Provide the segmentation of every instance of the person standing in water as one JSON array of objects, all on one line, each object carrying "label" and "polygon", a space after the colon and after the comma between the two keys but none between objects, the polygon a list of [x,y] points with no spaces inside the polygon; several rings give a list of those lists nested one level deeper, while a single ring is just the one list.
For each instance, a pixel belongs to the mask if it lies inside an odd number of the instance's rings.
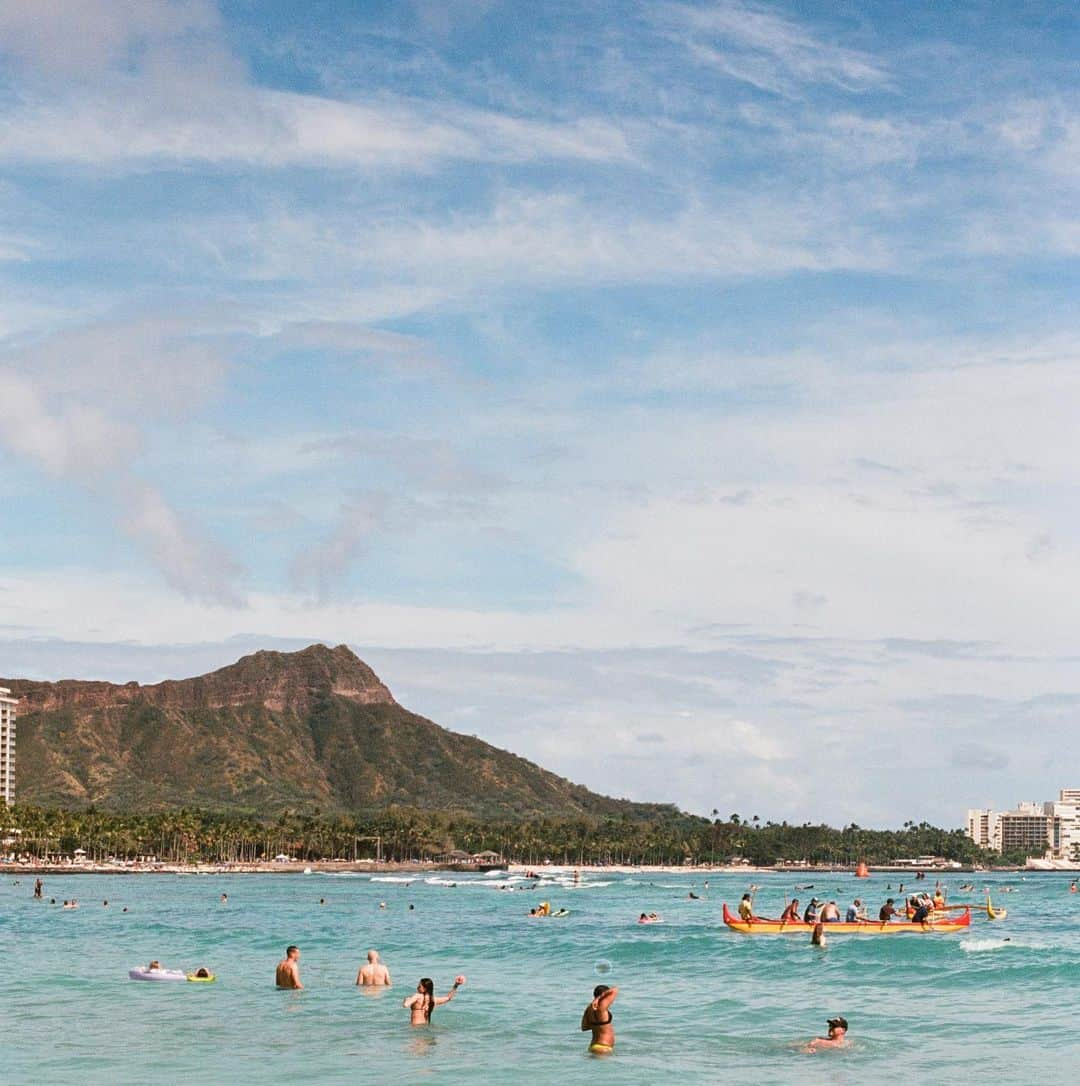
[{"label": "person standing in water", "polygon": [[592,1030],[592,1039],[587,1051],[594,1055],[608,1055],[614,1052],[615,1038],[611,1005],[617,996],[618,988],[598,984],[593,992],[593,999],[583,1013],[580,1029],[584,1032]]},{"label": "person standing in water", "polygon": [[300,950],[294,945],[290,945],[286,951],[286,957],[276,967],[276,986],[280,989],[287,989],[300,990],[304,987],[300,979],[298,964],[300,956]]},{"label": "person standing in water", "polygon": [[822,1049],[848,1047],[851,1042],[846,1039],[848,1024],[846,1018],[840,1016],[827,1020],[828,1033],[826,1037],[813,1038],[805,1047],[804,1052],[813,1053]]},{"label": "person standing in water", "polygon": [[36,899],[41,899],[43,895],[43,883],[40,877],[38,877],[35,882],[33,896]]},{"label": "person standing in water", "polygon": [[446,996],[439,997],[434,994],[434,984],[431,978],[421,978],[417,986],[417,990],[415,994],[404,999],[402,1006],[411,1011],[410,1026],[422,1026],[430,1024],[433,1007],[445,1004],[452,1000],[458,988],[465,983],[465,977],[460,975],[455,978],[452,988]]},{"label": "person standing in water", "polygon": [[373,949],[367,952],[367,963],[360,968],[356,981],[356,985],[365,987],[382,986],[391,986],[391,980],[388,968],[379,961],[379,952]]}]

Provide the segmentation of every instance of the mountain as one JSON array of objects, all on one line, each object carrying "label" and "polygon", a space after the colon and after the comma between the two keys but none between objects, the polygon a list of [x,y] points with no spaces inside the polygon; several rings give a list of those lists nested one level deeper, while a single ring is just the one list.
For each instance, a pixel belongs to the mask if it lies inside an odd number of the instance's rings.
[{"label": "mountain", "polygon": [[296,653],[260,651],[205,676],[148,685],[66,680],[55,683],[0,679],[20,699],[16,754],[16,796],[18,803],[73,807],[94,805],[115,810],[153,810],[182,806],[275,813],[285,807],[337,811],[365,811],[395,805],[451,810],[488,817],[655,816],[675,809],[604,797],[473,737],[451,732],[399,705],[375,673],[346,646],[313,645]]}]

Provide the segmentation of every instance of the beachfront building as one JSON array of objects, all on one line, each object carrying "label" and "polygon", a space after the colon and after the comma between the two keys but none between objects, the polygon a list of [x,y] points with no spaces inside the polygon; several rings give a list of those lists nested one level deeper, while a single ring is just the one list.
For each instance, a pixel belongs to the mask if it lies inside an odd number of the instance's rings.
[{"label": "beachfront building", "polygon": [[1044,802],[1023,802],[1011,811],[998,812],[990,809],[968,809],[967,835],[980,847],[1000,852],[1018,851],[1044,853],[1048,858],[1068,860],[1080,858],[1080,789],[1061,789],[1057,800]]},{"label": "beachfront building", "polygon": [[5,687],[0,687],[0,799],[8,806],[14,802],[14,782],[16,712],[17,700],[11,697],[11,691]]}]

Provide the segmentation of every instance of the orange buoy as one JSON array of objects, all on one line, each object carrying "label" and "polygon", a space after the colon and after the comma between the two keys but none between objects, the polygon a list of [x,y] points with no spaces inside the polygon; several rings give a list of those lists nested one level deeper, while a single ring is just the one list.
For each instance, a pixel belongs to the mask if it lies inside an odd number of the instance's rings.
[{"label": "orange buoy", "polygon": [[866,878],[870,877],[870,873],[867,864],[861,861],[857,865],[855,871],[855,877],[860,878]]}]

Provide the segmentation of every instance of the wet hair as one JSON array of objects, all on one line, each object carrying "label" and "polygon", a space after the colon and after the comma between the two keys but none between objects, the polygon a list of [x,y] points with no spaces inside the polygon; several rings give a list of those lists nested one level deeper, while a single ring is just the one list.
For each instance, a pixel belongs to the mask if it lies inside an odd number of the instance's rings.
[{"label": "wet hair", "polygon": [[600,984],[595,987],[593,991],[593,995],[594,999],[600,998],[602,996],[610,990],[610,986],[604,984]]},{"label": "wet hair", "polygon": [[294,945],[289,945],[286,950],[286,958],[294,951],[298,951],[298,947]]},{"label": "wet hair", "polygon": [[419,985],[423,994],[424,1000],[422,1007],[426,1021],[430,1022],[434,1003],[434,984],[432,978],[420,978]]}]

